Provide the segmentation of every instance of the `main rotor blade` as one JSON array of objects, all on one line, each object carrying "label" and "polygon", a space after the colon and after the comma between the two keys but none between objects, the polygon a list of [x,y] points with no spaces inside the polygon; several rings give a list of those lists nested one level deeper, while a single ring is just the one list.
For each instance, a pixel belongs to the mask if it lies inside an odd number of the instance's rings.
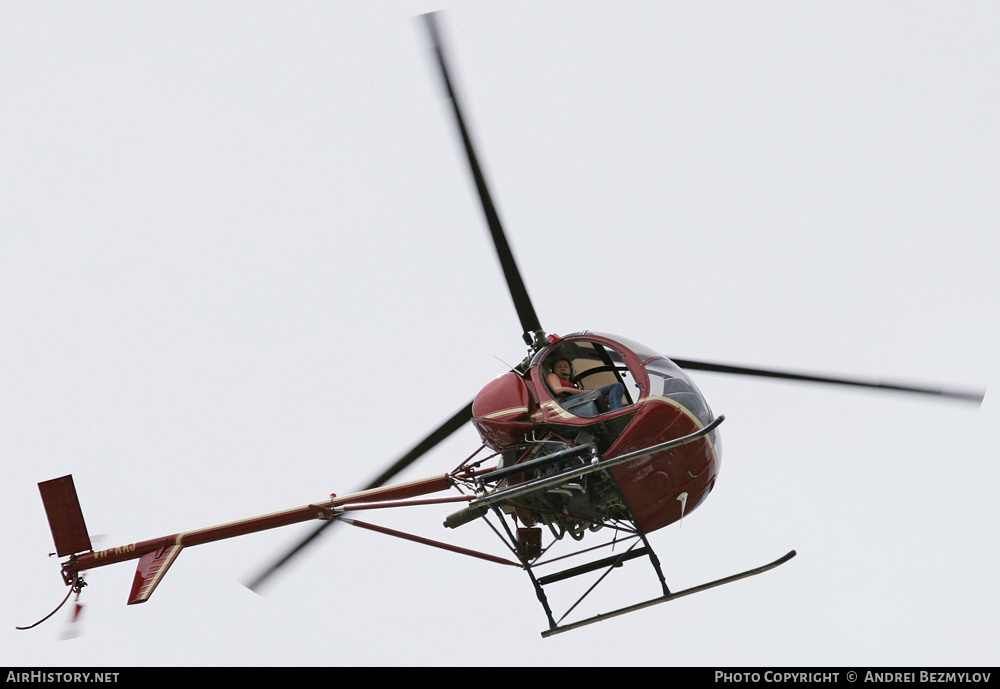
[{"label": "main rotor blade", "polygon": [[[442,424],[361,490],[369,490],[383,486],[399,473],[456,431],[472,418],[472,401],[470,403]],[[270,577],[311,543],[325,530],[338,521],[334,519],[323,522],[281,558],[261,572],[246,588],[257,592]]]},{"label": "main rotor blade", "polygon": [[986,391],[979,391],[948,389],[928,386],[826,376],[811,374],[753,368],[716,363],[677,359],[670,359],[682,368],[696,370],[766,377],[790,380],[845,385],[932,395],[952,399],[982,404]]},{"label": "main rotor blade", "polygon": [[450,78],[438,27],[434,12],[424,16],[444,83],[448,94],[474,179],[497,254],[523,330],[526,344],[540,343],[545,337],[517,266],[494,206],[468,132],[454,87]]},{"label": "main rotor blade", "polygon": [[472,419],[472,413],[473,401],[469,403],[441,425],[369,484],[362,490],[368,490],[380,487],[386,484],[394,477],[438,444],[443,441]]}]

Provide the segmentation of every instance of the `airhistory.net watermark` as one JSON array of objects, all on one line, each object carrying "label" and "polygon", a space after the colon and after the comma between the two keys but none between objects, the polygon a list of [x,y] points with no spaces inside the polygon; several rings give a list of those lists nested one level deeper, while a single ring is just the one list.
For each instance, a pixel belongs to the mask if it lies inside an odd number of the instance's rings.
[{"label": "airhistory.net watermark", "polygon": [[9,670],[6,675],[5,682],[10,683],[60,683],[71,684],[94,683],[117,683],[120,672],[112,672],[44,671],[39,670],[23,671]]}]

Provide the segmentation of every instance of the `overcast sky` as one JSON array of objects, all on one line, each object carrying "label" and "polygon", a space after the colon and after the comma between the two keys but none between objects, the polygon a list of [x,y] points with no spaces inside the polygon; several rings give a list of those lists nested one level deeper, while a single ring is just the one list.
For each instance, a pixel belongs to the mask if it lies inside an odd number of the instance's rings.
[{"label": "overcast sky", "polygon": [[[997,590],[998,384],[1000,167],[1000,7],[990,2],[451,3],[441,22],[491,189],[544,328],[557,333],[591,329],[621,334],[669,356],[989,389],[983,405],[709,374],[693,376],[717,413],[724,414],[722,468],[713,496],[685,521],[651,535],[672,589],[682,589],[769,562],[794,548],[799,557],[767,574],[542,641],[545,618],[524,573],[346,527],[333,529],[260,597],[240,585],[312,526],[295,527],[184,550],[148,604],[126,607],[134,563],[94,570],[83,596],[85,636],[62,642],[69,608],[31,632],[13,630],[46,615],[65,594],[36,482],[73,473],[89,528],[104,548],[259,514],[358,489],[526,353],[418,15],[441,6],[423,2],[1,3],[0,12],[0,422],[3,583],[1,662],[6,665],[836,665],[995,665],[1000,606]],[[365,516],[367,520],[497,552],[491,532],[477,523],[452,533],[439,527],[448,507]],[[638,561],[611,575],[591,613],[657,596],[656,578]],[[399,477],[404,480],[451,470],[479,446],[470,426]]]}]

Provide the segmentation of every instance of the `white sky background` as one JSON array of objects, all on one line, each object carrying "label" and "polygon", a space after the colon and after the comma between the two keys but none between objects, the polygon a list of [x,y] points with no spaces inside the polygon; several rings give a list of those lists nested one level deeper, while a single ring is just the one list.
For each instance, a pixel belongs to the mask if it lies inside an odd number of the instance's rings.
[{"label": "white sky background", "polygon": [[[545,618],[524,573],[344,527],[332,531],[260,598],[240,585],[312,524],[185,550],[147,605],[125,607],[134,562],[93,571],[83,596],[85,636],[60,642],[69,610],[28,633],[13,630],[48,613],[64,595],[36,482],[73,473],[90,530],[107,547],[273,511],[356,489],[466,402],[525,352],[422,27],[413,16],[440,6],[424,3],[3,3],[0,7],[0,378],[2,665],[174,665],[996,665],[1000,612],[997,587],[998,328],[1000,184],[1000,8],[994,3],[543,3],[454,3],[442,20],[453,67],[495,199],[544,328],[559,333],[588,328],[621,334],[675,357],[989,388],[983,408],[916,397],[695,373],[722,424],[723,467],[713,497],[682,523],[651,535],[675,591],[763,564],[795,547],[799,556],[773,572],[542,641]],[[479,524],[451,533],[438,526],[449,507],[363,518],[497,551]],[[656,596],[655,578],[640,561],[613,575],[593,613]],[[400,479],[450,471],[479,444],[468,427]]]}]

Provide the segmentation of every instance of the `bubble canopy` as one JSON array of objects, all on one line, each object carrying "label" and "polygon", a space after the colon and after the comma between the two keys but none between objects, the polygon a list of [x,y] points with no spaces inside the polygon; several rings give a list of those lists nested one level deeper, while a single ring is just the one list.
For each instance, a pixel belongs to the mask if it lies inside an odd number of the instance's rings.
[{"label": "bubble canopy", "polygon": [[583,378],[589,374],[586,361],[596,359],[604,365],[589,370],[607,372],[610,368],[629,389],[634,402],[652,398],[665,398],[687,409],[703,426],[709,424],[714,417],[707,400],[689,376],[673,361],[649,347],[630,339],[609,333],[589,331],[580,331],[557,339],[548,347],[542,349],[532,358],[531,367],[550,367],[555,360],[568,357],[573,363],[575,369],[582,368],[576,377]]}]

